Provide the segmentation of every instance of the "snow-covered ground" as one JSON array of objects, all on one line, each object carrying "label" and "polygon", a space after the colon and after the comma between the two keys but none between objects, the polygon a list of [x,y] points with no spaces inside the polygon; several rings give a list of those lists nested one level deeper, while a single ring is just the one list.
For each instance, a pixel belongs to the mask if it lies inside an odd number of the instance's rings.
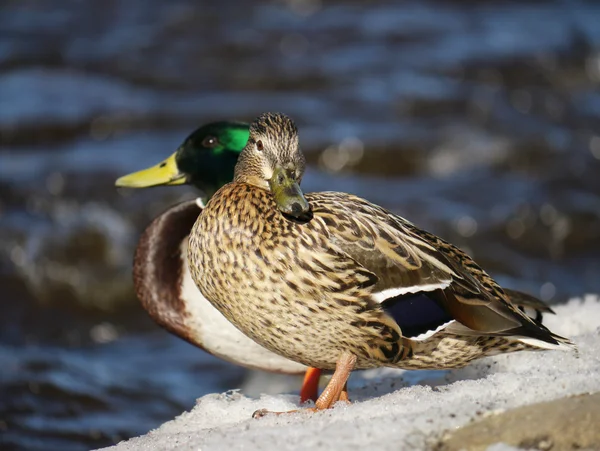
[{"label": "snow-covered ground", "polygon": [[[444,431],[452,430],[486,414],[528,404],[560,398],[569,395],[600,391],[600,297],[590,295],[582,299],[575,299],[555,308],[556,316],[548,315],[544,322],[555,332],[572,339],[580,349],[578,353],[561,351],[523,352],[483,359],[462,370],[406,373],[385,369],[360,373],[360,377],[353,379],[350,387],[351,405],[340,404],[331,410],[315,414],[300,413],[253,420],[250,415],[257,409],[286,410],[298,408],[298,397],[290,395],[265,396],[253,400],[236,392],[201,397],[194,408],[146,435],[108,448],[112,451],[147,450],[243,450],[255,449],[280,451],[302,449],[320,450],[339,449],[426,449],[443,435]],[[415,375],[422,374],[419,384],[412,385]]]}]

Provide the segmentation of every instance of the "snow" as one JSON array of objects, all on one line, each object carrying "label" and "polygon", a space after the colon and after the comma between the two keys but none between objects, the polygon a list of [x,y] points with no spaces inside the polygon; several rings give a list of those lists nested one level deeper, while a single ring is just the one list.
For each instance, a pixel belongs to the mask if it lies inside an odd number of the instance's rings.
[{"label": "snow", "polygon": [[[242,450],[255,449],[280,451],[302,449],[318,450],[371,448],[384,450],[427,449],[448,431],[466,424],[476,418],[519,406],[556,399],[569,395],[600,391],[600,349],[598,342],[600,331],[600,296],[588,295],[581,299],[574,299],[555,308],[556,316],[548,315],[544,322],[552,331],[570,338],[578,345],[579,352],[559,351],[523,352],[483,359],[461,370],[424,372],[406,372],[386,369],[358,372],[351,382],[349,392],[353,405],[339,403],[334,409],[314,414],[300,413],[278,416],[271,415],[259,420],[250,419],[256,409],[287,410],[298,408],[298,397],[294,395],[264,395],[257,399],[247,397],[236,391],[201,397],[191,412],[187,412],[144,436],[132,439],[107,449],[114,451],[148,450]],[[489,448],[496,451],[517,449],[497,443]]]}]

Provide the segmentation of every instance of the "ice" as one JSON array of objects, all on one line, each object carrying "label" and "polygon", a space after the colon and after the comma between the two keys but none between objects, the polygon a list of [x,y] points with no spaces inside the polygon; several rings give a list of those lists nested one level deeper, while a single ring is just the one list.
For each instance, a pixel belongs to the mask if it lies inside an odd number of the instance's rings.
[{"label": "ice", "polygon": [[[249,398],[235,391],[222,394],[212,394],[200,398],[192,411],[183,414],[144,436],[132,439],[107,449],[114,451],[139,450],[242,450],[257,449],[278,451],[304,449],[318,450],[339,449],[428,449],[445,433],[483,416],[519,406],[556,399],[569,395],[600,391],[600,296],[588,295],[581,299],[574,299],[555,308],[556,316],[547,316],[545,322],[552,331],[573,339],[580,352],[559,351],[523,352],[483,359],[461,370],[430,372],[405,372],[382,370],[359,373],[350,388],[351,405],[339,404],[331,410],[315,414],[300,413],[253,420],[250,415],[257,409],[288,410],[298,408],[298,397],[294,395],[263,396],[258,399]],[[517,449],[507,445],[497,444],[488,448],[495,451]]]}]

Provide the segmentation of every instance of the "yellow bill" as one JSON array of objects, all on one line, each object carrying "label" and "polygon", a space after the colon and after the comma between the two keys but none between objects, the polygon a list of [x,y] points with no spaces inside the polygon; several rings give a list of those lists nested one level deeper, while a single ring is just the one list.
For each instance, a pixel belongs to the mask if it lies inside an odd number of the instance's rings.
[{"label": "yellow bill", "polygon": [[163,185],[180,185],[186,183],[186,175],[178,169],[176,161],[176,152],[164,161],[152,167],[129,174],[121,177],[116,180],[115,185],[118,187],[141,188]]}]

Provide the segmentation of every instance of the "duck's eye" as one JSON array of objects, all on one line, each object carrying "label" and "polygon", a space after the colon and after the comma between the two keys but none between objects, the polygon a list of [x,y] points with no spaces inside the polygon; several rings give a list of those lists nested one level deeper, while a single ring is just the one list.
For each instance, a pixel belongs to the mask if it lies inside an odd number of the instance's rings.
[{"label": "duck's eye", "polygon": [[264,147],[263,142],[260,140],[259,139],[256,143],[256,149],[259,151],[263,151]]},{"label": "duck's eye", "polygon": [[202,142],[202,146],[208,148],[212,148],[216,147],[219,143],[218,139],[214,136],[206,136],[203,140]]}]

